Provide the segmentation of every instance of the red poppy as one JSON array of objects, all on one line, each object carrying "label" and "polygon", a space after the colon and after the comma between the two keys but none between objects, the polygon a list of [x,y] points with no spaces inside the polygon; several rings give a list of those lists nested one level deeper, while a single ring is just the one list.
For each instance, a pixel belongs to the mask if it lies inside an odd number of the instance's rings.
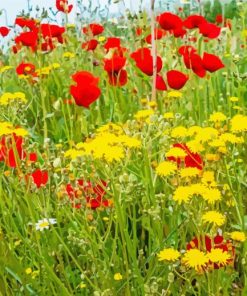
[{"label": "red poppy", "polygon": [[180,17],[174,14],[169,12],[166,12],[157,17],[157,20],[160,25],[162,28],[162,29],[170,31],[171,30],[175,30],[177,28],[182,27],[183,22],[182,21]]},{"label": "red poppy", "polygon": [[126,58],[115,54],[111,59],[105,59],[104,62],[104,70],[107,71],[109,79],[109,83],[114,86],[124,86],[127,82],[127,72],[122,68],[124,67],[126,62]]},{"label": "red poppy", "polygon": [[21,160],[25,159],[26,155],[26,153],[23,149],[23,139],[21,136],[17,136],[13,133],[13,137],[7,137],[3,136],[0,142],[0,161],[5,161],[6,165],[13,168],[17,167],[18,162]]},{"label": "red poppy", "polygon": [[33,64],[29,63],[22,63],[18,65],[16,69],[16,73],[19,75],[31,75],[35,73],[35,66]]},{"label": "red poppy", "polygon": [[197,28],[202,24],[207,23],[206,19],[203,16],[199,15],[192,15],[188,16],[184,21],[183,24],[186,28],[191,29]]},{"label": "red poppy", "polygon": [[[162,39],[163,35],[164,37],[166,33],[164,30],[158,29],[156,28],[154,32],[154,40],[158,40]],[[151,44],[152,42],[152,34],[149,34],[145,39],[148,44]]]},{"label": "red poppy", "polygon": [[196,49],[192,46],[188,45],[185,45],[181,46],[178,50],[179,54],[181,55],[195,53],[196,51]]},{"label": "red poppy", "polygon": [[1,28],[0,26],[0,35],[2,35],[2,37],[6,37],[10,31],[10,29],[6,27],[2,26]]},{"label": "red poppy", "polygon": [[167,87],[165,82],[162,76],[161,75],[157,75],[156,78],[156,89],[162,91],[168,90],[167,89]]},{"label": "red poppy", "polygon": [[181,38],[185,36],[184,35],[188,32],[181,26],[176,28],[172,30],[171,29],[171,33],[175,36],[174,37],[178,38],[181,37]]},{"label": "red poppy", "polygon": [[[229,240],[225,241],[223,236],[217,234],[215,237],[211,238],[207,235],[193,238],[187,245],[186,248],[187,250],[194,249],[198,249],[205,252],[210,252],[212,248],[217,248],[222,250],[223,252],[227,252],[231,254],[231,258],[227,260],[227,265],[232,265],[234,261],[235,257],[235,249],[232,244]],[[214,269],[218,269],[222,267],[224,267],[224,265],[220,264],[215,264],[217,263],[212,264],[212,262],[209,262],[208,267],[212,267]]]},{"label": "red poppy", "polygon": [[23,28],[23,27],[27,27],[31,30],[37,29],[37,25],[35,20],[34,19],[30,19],[22,17],[17,17],[15,20],[15,24],[18,25]]},{"label": "red poppy", "polygon": [[143,29],[141,27],[137,27],[139,28],[136,28],[135,32],[137,36],[141,36],[143,32]]},{"label": "red poppy", "polygon": [[192,69],[193,72],[198,76],[202,78],[206,75],[206,71],[203,65],[203,62],[200,56],[197,54],[193,52],[192,53],[184,54],[183,57],[184,62],[187,69]]},{"label": "red poppy", "polygon": [[98,44],[98,41],[96,39],[92,39],[82,44],[82,48],[88,51],[93,51],[97,48]]},{"label": "red poppy", "polygon": [[66,13],[70,13],[73,7],[73,5],[72,4],[68,5],[68,0],[56,0],[56,8],[60,11]]},{"label": "red poppy", "polygon": [[34,162],[36,162],[38,159],[37,153],[33,152],[29,154],[29,161]]},{"label": "red poppy", "polygon": [[205,52],[202,60],[204,68],[211,73],[216,71],[222,68],[224,68],[224,65],[219,57],[215,55],[211,54],[209,54]]},{"label": "red poppy", "polygon": [[187,167],[192,167],[202,170],[204,165],[201,157],[198,153],[194,153],[190,151],[186,144],[181,143],[177,143],[173,145],[173,147],[182,149],[187,154],[184,159],[173,157],[168,157],[168,160],[172,161],[177,162],[178,167],[180,167],[181,163],[184,162],[184,166]]},{"label": "red poppy", "polygon": [[[153,74],[153,57],[151,54],[151,50],[148,48],[141,48],[131,54],[131,58],[135,60],[136,64],[137,67],[144,73],[149,76],[152,76]],[[157,73],[159,73],[161,71],[163,63],[161,57],[157,56],[156,65],[157,63]]]},{"label": "red poppy", "polygon": [[224,18],[223,18],[222,14],[218,14],[217,16],[216,14],[215,22],[219,24],[222,24],[224,22]]},{"label": "red poppy", "polygon": [[38,44],[38,35],[37,31],[32,31],[28,32],[24,32],[20,33],[20,35],[15,38],[15,41],[18,46],[18,44],[23,45],[29,47],[30,47],[34,50],[35,50]]},{"label": "red poppy", "polygon": [[46,37],[53,38],[57,38],[57,39],[60,43],[64,43],[63,42],[62,34],[65,32],[65,28],[54,24],[41,24],[41,32],[44,39],[48,38]]},{"label": "red poppy", "polygon": [[100,35],[104,30],[104,27],[102,25],[95,23],[93,23],[88,26],[89,27],[84,27],[82,30],[84,34],[86,34],[90,35],[90,34],[94,36]]},{"label": "red poppy", "polygon": [[104,47],[107,51],[108,53],[109,49],[114,48],[121,48],[121,42],[120,38],[114,37],[109,37],[106,42],[104,46]]},{"label": "red poppy", "polygon": [[188,76],[181,72],[176,70],[171,70],[167,72],[167,81],[170,88],[178,90],[180,89],[184,86],[189,78]]},{"label": "red poppy", "polygon": [[70,92],[73,97],[74,97],[75,101],[78,106],[84,106],[85,108],[89,108],[90,104],[91,104],[98,99],[101,93],[101,91],[98,86],[99,80],[100,79],[94,76],[89,72],[85,71],[81,71],[72,75],[72,79],[78,84],[70,86]]},{"label": "red poppy", "polygon": [[200,24],[199,29],[200,33],[205,37],[210,38],[208,39],[213,39],[217,38],[220,34],[222,29],[214,24],[206,22],[207,23],[204,23]]},{"label": "red poppy", "polygon": [[42,187],[40,186],[45,186],[47,184],[48,180],[48,173],[47,171],[43,171],[39,169],[35,170],[31,175],[31,176],[33,179],[33,181],[37,187],[38,188]]}]

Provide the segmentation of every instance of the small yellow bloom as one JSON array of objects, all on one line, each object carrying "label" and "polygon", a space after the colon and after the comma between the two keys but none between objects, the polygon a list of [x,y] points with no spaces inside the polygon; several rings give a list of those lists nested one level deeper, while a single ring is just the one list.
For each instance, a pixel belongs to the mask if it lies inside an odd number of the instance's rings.
[{"label": "small yellow bloom", "polygon": [[114,280],[119,281],[123,279],[122,275],[120,274],[122,273],[118,273],[114,274]]},{"label": "small yellow bloom", "polygon": [[180,92],[175,90],[173,91],[168,92],[168,98],[172,98],[170,97],[177,98],[181,98],[182,96],[182,92]]},{"label": "small yellow bloom", "polygon": [[175,173],[177,169],[177,165],[175,163],[167,161],[165,161],[161,163],[157,166],[156,171],[157,174],[164,177],[169,176],[171,174]]},{"label": "small yellow bloom", "polygon": [[239,100],[239,98],[237,97],[231,97],[228,99],[232,102],[238,102]]},{"label": "small yellow bloom", "polygon": [[246,239],[245,233],[243,232],[237,231],[233,231],[235,232],[231,232],[230,235],[231,239],[236,240],[234,241],[244,242]]},{"label": "small yellow bloom", "polygon": [[106,37],[102,36],[101,35],[98,39],[99,42],[104,42],[106,39]]},{"label": "small yellow bloom", "polygon": [[26,269],[25,272],[25,273],[29,275],[30,274],[32,273],[32,269],[30,267]]},{"label": "small yellow bloom", "polygon": [[79,286],[81,288],[79,289],[83,289],[86,288],[86,284],[83,282],[81,282]]},{"label": "small yellow bloom", "polygon": [[215,225],[216,226],[222,226],[226,221],[226,219],[224,215],[219,212],[215,211],[209,211],[205,213],[202,217],[202,221],[205,223],[211,223]]},{"label": "small yellow bloom", "polygon": [[163,117],[165,118],[163,119],[174,119],[174,113],[172,112],[166,112],[168,113],[164,113]]},{"label": "small yellow bloom", "polygon": [[158,253],[158,261],[170,261],[174,262],[175,261],[180,257],[180,252],[172,248],[166,248],[168,249],[164,249]]}]

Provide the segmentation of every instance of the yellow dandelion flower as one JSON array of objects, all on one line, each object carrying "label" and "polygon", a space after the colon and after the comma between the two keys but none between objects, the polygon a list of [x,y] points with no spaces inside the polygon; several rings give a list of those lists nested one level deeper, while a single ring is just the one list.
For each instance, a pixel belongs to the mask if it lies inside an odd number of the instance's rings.
[{"label": "yellow dandelion flower", "polygon": [[114,146],[108,146],[107,148],[103,150],[103,158],[108,162],[119,161],[125,157],[123,148],[122,147]]},{"label": "yellow dandelion flower", "polygon": [[123,279],[123,275],[122,277],[121,273],[118,273],[114,274],[114,280],[119,281]]},{"label": "yellow dandelion flower", "polygon": [[193,127],[189,127],[187,131],[187,135],[189,136],[193,136],[199,133],[202,129],[202,127],[198,126],[191,126]]},{"label": "yellow dandelion flower", "polygon": [[158,258],[158,261],[170,261],[174,262],[174,261],[178,260],[178,259],[180,256],[180,252],[172,248],[167,248],[165,249],[164,249],[157,254]]},{"label": "yellow dandelion flower", "polygon": [[218,161],[220,159],[220,155],[218,154],[207,153],[205,156],[206,160],[211,161]]},{"label": "yellow dandelion flower", "polygon": [[219,139],[215,139],[215,140],[209,142],[208,144],[209,146],[218,148],[219,147],[225,147],[225,142]]},{"label": "yellow dandelion flower", "polygon": [[202,177],[202,182],[205,183],[214,183],[215,181],[214,172],[212,171],[204,171]]},{"label": "yellow dandelion flower", "polygon": [[247,131],[247,116],[242,115],[238,114],[240,115],[235,115],[231,120],[231,131],[236,133],[239,132]]},{"label": "yellow dandelion flower", "polygon": [[198,133],[195,138],[195,140],[200,142],[204,143],[210,140],[217,138],[219,133],[217,129],[210,127],[204,127],[206,128],[202,128]]},{"label": "yellow dandelion flower", "polygon": [[157,166],[156,171],[156,173],[161,176],[165,177],[175,173],[177,169],[177,165],[175,163],[167,161],[165,161],[161,163]]},{"label": "yellow dandelion flower", "polygon": [[0,105],[7,105],[13,101],[20,101],[18,102],[26,103],[27,101],[25,94],[21,92],[9,93],[11,92],[7,92],[3,94],[2,95],[0,98]]},{"label": "yellow dandelion flower", "polygon": [[227,252],[222,250],[223,249],[217,248],[212,248],[208,254],[207,252],[207,258],[213,263],[224,265],[227,265],[229,259],[231,259],[231,257]]},{"label": "yellow dandelion flower", "polygon": [[175,90],[173,91],[168,92],[168,96],[167,94],[168,98],[181,98],[182,96],[182,92],[180,92]]},{"label": "yellow dandelion flower", "polygon": [[174,119],[174,113],[172,112],[166,112],[168,113],[164,113],[163,118],[166,119]]},{"label": "yellow dandelion flower", "polygon": [[177,204],[181,204],[182,202],[187,203],[189,202],[193,194],[190,186],[180,186],[178,187],[177,187],[173,195],[173,200],[177,202],[179,203]]},{"label": "yellow dandelion flower", "polygon": [[232,232],[230,234],[231,239],[239,242],[244,242],[246,240],[246,236],[244,232],[236,231]]},{"label": "yellow dandelion flower", "polygon": [[202,221],[205,223],[211,223],[215,225],[216,226],[222,226],[226,221],[226,219],[224,215],[219,212],[215,211],[209,211],[205,213],[202,217]]},{"label": "yellow dandelion flower", "polygon": [[81,282],[79,286],[81,288],[79,289],[83,289],[86,288],[86,284],[83,282]]},{"label": "yellow dandelion flower", "polygon": [[156,108],[157,107],[157,103],[154,101],[152,101],[148,103],[149,107],[152,108]]},{"label": "yellow dandelion flower", "polygon": [[219,122],[224,121],[228,118],[221,112],[216,112],[212,114],[211,113],[209,120],[211,122]]},{"label": "yellow dandelion flower", "polygon": [[180,171],[180,176],[183,178],[191,177],[195,177],[199,175],[201,172],[200,170],[196,168],[192,168],[188,167],[189,168],[182,168]]},{"label": "yellow dandelion flower", "polygon": [[232,107],[234,110],[238,110],[241,111],[242,109],[242,107],[238,106],[234,106]]},{"label": "yellow dandelion flower", "polygon": [[116,134],[122,134],[123,132],[123,128],[119,125],[111,122],[107,124],[102,126],[97,129],[97,133],[103,133],[108,132]]},{"label": "yellow dandelion flower", "polygon": [[0,68],[0,73],[3,73],[13,68],[13,66],[5,66]]},{"label": "yellow dandelion flower", "polygon": [[208,202],[209,204],[213,204],[218,201],[222,200],[222,196],[220,191],[216,188],[206,188],[208,189],[204,191],[202,195],[202,198]]},{"label": "yellow dandelion flower", "polygon": [[135,119],[140,120],[145,120],[149,118],[150,116],[154,114],[154,111],[150,109],[145,109],[147,110],[139,110],[134,116]]},{"label": "yellow dandelion flower", "polygon": [[186,137],[187,135],[187,130],[186,128],[182,126],[179,126],[177,127],[173,129],[172,128],[171,135],[173,138]]},{"label": "yellow dandelion flower", "polygon": [[118,137],[118,141],[122,143],[125,146],[131,148],[139,148],[141,145],[141,141],[135,138],[130,137],[126,135],[122,135]]},{"label": "yellow dandelion flower", "polygon": [[205,149],[203,145],[199,142],[195,140],[192,140],[186,143],[186,144],[188,148],[189,148],[191,152],[196,153],[203,152]]},{"label": "yellow dandelion flower", "polygon": [[63,57],[68,58],[74,58],[75,56],[75,54],[71,52],[64,52],[63,55]]},{"label": "yellow dandelion flower", "polygon": [[178,147],[174,147],[170,149],[165,155],[167,157],[183,158],[188,154],[182,149]]},{"label": "yellow dandelion flower", "polygon": [[228,142],[232,144],[240,144],[244,143],[244,138],[241,136],[237,136],[231,133],[223,133],[219,138],[220,140],[225,142],[226,143]]},{"label": "yellow dandelion flower", "polygon": [[238,102],[239,100],[239,98],[237,97],[231,97],[228,99],[232,102]]},{"label": "yellow dandelion flower", "polygon": [[30,274],[32,273],[32,267],[31,269],[30,267],[26,269],[25,272],[25,273],[29,275]]},{"label": "yellow dandelion flower", "polygon": [[181,261],[186,267],[193,268],[198,272],[201,272],[208,262],[208,257],[201,251],[197,249],[191,249],[185,252],[184,256]]},{"label": "yellow dandelion flower", "polygon": [[104,36],[100,36],[98,39],[99,42],[104,42],[106,39],[106,37]]}]

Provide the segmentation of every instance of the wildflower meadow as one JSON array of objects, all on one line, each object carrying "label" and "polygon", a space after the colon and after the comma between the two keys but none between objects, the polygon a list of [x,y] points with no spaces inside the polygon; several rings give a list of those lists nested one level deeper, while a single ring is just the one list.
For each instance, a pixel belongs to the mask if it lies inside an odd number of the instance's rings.
[{"label": "wildflower meadow", "polygon": [[[247,4],[246,0],[216,1],[183,0],[178,2],[149,0],[145,8],[134,11],[126,8],[123,0],[108,1],[108,5],[122,5],[124,10],[113,16],[102,13],[100,1],[51,0],[52,10],[42,9],[42,3],[33,11],[22,10],[12,22],[0,27],[0,296],[21,295],[150,296],[247,296],[247,176],[246,172],[247,92]],[[0,18],[9,12],[0,9]]]}]

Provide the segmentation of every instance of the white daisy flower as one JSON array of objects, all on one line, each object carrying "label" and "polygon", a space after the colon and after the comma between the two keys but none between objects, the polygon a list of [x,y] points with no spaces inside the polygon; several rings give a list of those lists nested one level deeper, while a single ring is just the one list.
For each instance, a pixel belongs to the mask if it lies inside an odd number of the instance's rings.
[{"label": "white daisy flower", "polygon": [[46,219],[48,218],[45,218],[40,220],[35,224],[36,230],[44,231],[42,230],[47,229],[49,229],[50,225],[56,224],[57,223],[56,219],[52,218]]}]

